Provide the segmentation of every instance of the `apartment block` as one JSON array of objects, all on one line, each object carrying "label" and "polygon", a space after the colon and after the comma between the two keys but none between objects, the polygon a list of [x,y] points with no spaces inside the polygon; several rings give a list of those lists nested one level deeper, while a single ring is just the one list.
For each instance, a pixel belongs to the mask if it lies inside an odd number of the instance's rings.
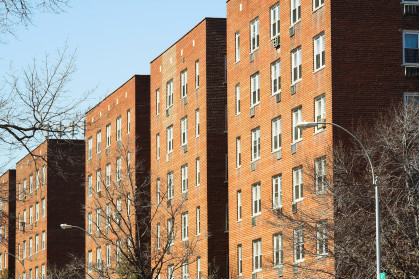
[{"label": "apartment block", "polygon": [[72,255],[84,259],[84,233],[80,231],[62,230],[60,224],[65,223],[77,226],[83,226],[84,218],[82,211],[84,203],[84,140],[47,139],[16,164],[16,226],[15,278],[46,278],[50,269],[61,268],[72,260]]},{"label": "apartment block", "polygon": [[206,18],[151,62],[151,99],[150,104],[151,112],[151,200],[153,216],[151,222],[152,231],[151,246],[153,260],[164,262],[160,272],[162,278],[206,278],[211,274],[211,270],[219,269],[216,278],[227,278],[228,250],[228,234],[227,197],[228,189],[226,163],[227,158],[226,85],[227,80],[225,64],[226,50],[226,19],[218,18]]},{"label": "apartment block", "polygon": [[15,197],[16,193],[16,170],[11,169],[5,172],[0,178],[0,249],[0,265],[1,275],[6,268],[10,279],[15,275],[15,258],[13,257],[15,254],[15,247],[16,219],[15,215],[16,205],[16,201]]},{"label": "apartment block", "polygon": [[108,276],[115,278],[119,261],[124,258],[129,260],[131,255],[136,255],[144,262],[149,262],[149,256],[144,257],[150,243],[149,222],[149,205],[150,133],[150,75],[135,75],[86,113],[86,186],[85,197],[86,201],[85,214],[86,221],[84,227],[87,233],[85,254],[87,265],[87,279],[91,276]]},{"label": "apartment block", "polygon": [[[229,197],[229,233],[230,275],[250,278],[332,278],[326,272],[335,272],[335,263],[327,254],[332,245],[328,245],[325,228],[333,218],[333,200],[327,201],[332,210],[323,215],[313,200],[321,198],[324,178],[330,171],[325,168],[326,157],[335,143],[342,139],[349,141],[345,134],[329,126],[320,125],[303,132],[295,126],[302,121],[334,122],[350,130],[372,123],[376,116],[394,104],[407,100],[418,100],[419,80],[417,1],[388,2],[382,1],[357,1],[327,0],[251,1],[229,0],[227,4],[227,73]],[[317,216],[313,226],[319,228],[317,235],[312,236],[296,223],[288,224],[284,215],[295,216],[309,212]]]}]

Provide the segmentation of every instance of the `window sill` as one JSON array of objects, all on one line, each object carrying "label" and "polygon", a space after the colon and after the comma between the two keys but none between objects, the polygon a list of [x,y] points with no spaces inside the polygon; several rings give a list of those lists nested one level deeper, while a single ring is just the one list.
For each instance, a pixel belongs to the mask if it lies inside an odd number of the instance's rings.
[{"label": "window sill", "polygon": [[296,200],[293,200],[294,205],[296,203],[298,203],[304,200],[304,197],[301,198]]},{"label": "window sill", "polygon": [[320,71],[326,67],[324,64],[323,66],[319,67],[319,68],[314,70],[313,73],[314,74]]},{"label": "window sill", "polygon": [[403,63],[402,66],[407,67],[411,66],[412,67],[419,67],[419,63]]},{"label": "window sill", "polygon": [[282,147],[281,147],[276,150],[271,151],[271,154],[274,154],[280,151],[282,151]]},{"label": "window sill", "polygon": [[240,112],[235,114],[236,118],[238,115],[239,117],[241,113]]},{"label": "window sill", "polygon": [[299,79],[291,83],[293,84],[290,85],[296,85],[303,80],[302,79],[302,78]]},{"label": "window sill", "polygon": [[327,257],[329,255],[326,253],[322,254],[317,254],[316,259],[322,259]]},{"label": "window sill", "polygon": [[256,274],[263,271],[261,270],[263,269],[257,269],[259,270],[255,270],[251,273],[253,274]]},{"label": "window sill", "polygon": [[291,23],[290,28],[300,23],[301,21],[301,17],[299,20],[293,23]]},{"label": "window sill", "polygon": [[260,101],[256,102],[258,103],[252,104],[250,108],[254,108],[260,104]]},{"label": "window sill", "polygon": [[237,64],[241,61],[239,60],[235,61],[235,64]]},{"label": "window sill", "polygon": [[277,91],[279,92],[275,92],[271,93],[271,97],[275,97],[276,95],[281,94],[281,90]]},{"label": "window sill", "polygon": [[302,263],[306,260],[305,259],[305,258],[298,260],[293,261],[295,262],[293,263],[296,264]]},{"label": "window sill", "polygon": [[259,213],[258,213],[254,215],[252,215],[252,218],[259,217],[257,216],[261,216],[261,212]]},{"label": "window sill", "polygon": [[237,219],[236,223],[241,223],[242,221],[242,219],[238,220]]},{"label": "window sill", "polygon": [[260,157],[257,158],[252,160],[251,159],[251,163],[255,163],[259,161],[260,161]]},{"label": "window sill", "polygon": [[303,141],[303,138],[301,138],[297,140],[292,142],[292,144],[296,144]]}]

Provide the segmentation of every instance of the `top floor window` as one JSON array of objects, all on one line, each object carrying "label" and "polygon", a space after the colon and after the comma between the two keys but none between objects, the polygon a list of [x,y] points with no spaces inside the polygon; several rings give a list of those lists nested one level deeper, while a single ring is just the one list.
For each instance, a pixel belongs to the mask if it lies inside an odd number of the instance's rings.
[{"label": "top floor window", "polygon": [[291,0],[291,25],[293,25],[300,21],[301,17],[301,0]]},{"label": "top floor window", "polygon": [[159,115],[160,111],[160,89],[157,89],[156,92],[156,115]]},{"label": "top floor window", "polygon": [[96,135],[97,150],[97,154],[100,154],[101,152],[101,131],[98,131]]},{"label": "top floor window", "polygon": [[199,76],[199,60],[195,61],[195,88],[199,88],[199,81],[200,83]]},{"label": "top floor window", "polygon": [[167,153],[171,153],[173,150],[173,125],[172,125],[167,128]]},{"label": "top floor window", "polygon": [[187,96],[187,70],[185,70],[181,72],[181,98],[183,98]]},{"label": "top floor window", "polygon": [[416,32],[404,32],[403,37],[404,35],[404,41],[403,39],[404,45],[404,54],[403,52],[404,58],[404,64],[419,64],[419,31],[414,31]]},{"label": "top floor window", "polygon": [[235,35],[235,62],[239,62],[240,60],[240,32],[236,32]]},{"label": "top floor window", "polygon": [[121,125],[122,119],[120,115],[116,120],[116,141],[120,141],[121,139]]},{"label": "top floor window", "polygon": [[320,7],[324,6],[324,0],[313,0],[313,10],[319,9]]},{"label": "top floor window", "polygon": [[325,41],[324,34],[321,34],[314,38],[314,70],[316,71],[324,67],[325,65]]},{"label": "top floor window", "polygon": [[271,19],[270,17],[271,23],[271,38],[273,38],[279,35],[280,31],[280,8],[279,3],[278,3],[271,7],[270,11]]},{"label": "top floor window", "polygon": [[91,159],[92,157],[92,137],[89,137],[88,140],[88,159]]},{"label": "top floor window", "polygon": [[108,124],[106,127],[106,147],[107,149],[110,145],[111,147],[111,124]]},{"label": "top floor window", "polygon": [[251,52],[253,52],[259,48],[259,18],[257,18],[251,22],[250,25],[250,35],[251,41],[250,39],[251,44],[250,48]]},{"label": "top floor window", "polygon": [[131,124],[130,126],[131,120],[131,115],[130,110],[127,110],[127,134],[130,134],[130,128]]},{"label": "top floor window", "polygon": [[173,80],[170,80],[166,85],[167,89],[167,93],[166,108],[168,108],[172,106],[173,106]]}]

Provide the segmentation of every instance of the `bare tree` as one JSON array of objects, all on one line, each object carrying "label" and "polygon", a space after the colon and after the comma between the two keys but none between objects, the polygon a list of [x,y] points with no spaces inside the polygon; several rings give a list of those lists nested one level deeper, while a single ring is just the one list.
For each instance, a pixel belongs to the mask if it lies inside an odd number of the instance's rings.
[{"label": "bare tree", "polygon": [[[365,154],[359,147],[348,140],[329,149],[325,157],[305,163],[305,176],[312,178],[304,185],[305,199],[310,200],[311,206],[299,207],[297,212],[272,210],[274,219],[268,223],[282,229],[284,241],[293,244],[280,251],[286,257],[281,256],[281,265],[293,267],[295,272],[318,278],[373,278],[376,272],[375,257],[375,212],[374,187],[371,180],[371,171],[366,161]],[[378,119],[374,127],[365,127],[356,133],[372,158],[374,167],[380,186],[380,198],[382,270],[392,278],[414,279],[419,278],[419,115],[419,108],[416,104],[403,107],[397,107]],[[296,251],[297,245],[308,260],[296,265],[293,256]],[[295,228],[302,228],[304,243],[300,245],[294,234]],[[326,167],[325,173],[322,166]]]}]

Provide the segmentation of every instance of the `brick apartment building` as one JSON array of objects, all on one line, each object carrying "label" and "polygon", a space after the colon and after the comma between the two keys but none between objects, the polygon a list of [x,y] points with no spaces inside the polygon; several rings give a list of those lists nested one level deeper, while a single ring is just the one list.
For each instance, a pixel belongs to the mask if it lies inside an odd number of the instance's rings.
[{"label": "brick apartment building", "polygon": [[63,231],[59,224],[66,223],[83,227],[84,221],[82,210],[84,203],[84,140],[76,140],[47,139],[35,149],[16,164],[16,182],[17,186],[16,195],[16,241],[15,278],[46,278],[49,268],[60,268],[71,261],[72,255],[83,258],[84,254],[84,234],[76,231]]},{"label": "brick apartment building", "polygon": [[[328,148],[338,141],[343,134],[329,126],[312,128],[303,132],[295,127],[298,122],[327,120],[353,130],[360,124],[372,123],[373,118],[391,105],[409,99],[419,99],[418,58],[419,25],[415,1],[398,1],[292,0],[288,1],[228,0],[227,5],[227,62],[229,197],[229,234],[230,276],[241,276],[245,278],[275,278],[279,276],[286,278],[331,278],[331,276],[313,269],[335,272],[335,265],[332,259],[325,256],[328,248],[324,222],[333,219],[333,209],[329,215],[318,214],[315,224],[319,230],[317,236],[309,237],[301,226],[275,226],[285,221],[280,216],[285,214],[295,216],[305,211],[317,212],[313,198],[322,194],[322,178],[326,176],[325,161]],[[313,164],[318,183],[313,185],[307,162]]]},{"label": "brick apartment building", "polygon": [[[228,187],[226,173],[227,136],[226,131],[226,79],[225,64],[226,46],[225,42],[226,20],[219,18],[206,18],[151,62],[151,196],[152,212],[156,214],[151,223],[153,237],[151,244],[153,259],[162,261],[161,278],[206,278],[211,268],[218,266],[218,278],[226,278],[228,255],[228,229],[226,225],[227,193]],[[177,258],[186,256],[190,252],[189,260],[184,261]]]},{"label": "brick apartment building", "polygon": [[[96,276],[102,272],[114,278],[117,266],[116,262],[122,258],[129,258],[137,251],[146,251],[149,241],[149,206],[145,212],[140,202],[148,199],[149,194],[150,122],[150,75],[135,75],[86,113],[86,190],[85,194],[86,204],[86,216],[85,229],[91,236],[86,238],[86,245],[87,277]],[[143,259],[147,266],[149,259]],[[141,235],[140,240],[136,235]]]},{"label": "brick apartment building", "polygon": [[14,276],[15,268],[15,258],[13,257],[15,254],[15,241],[16,217],[15,219],[16,201],[15,197],[16,191],[16,170],[11,169],[5,172],[0,178],[0,249],[0,269],[3,273],[5,268],[8,270],[8,274],[10,278]]}]

